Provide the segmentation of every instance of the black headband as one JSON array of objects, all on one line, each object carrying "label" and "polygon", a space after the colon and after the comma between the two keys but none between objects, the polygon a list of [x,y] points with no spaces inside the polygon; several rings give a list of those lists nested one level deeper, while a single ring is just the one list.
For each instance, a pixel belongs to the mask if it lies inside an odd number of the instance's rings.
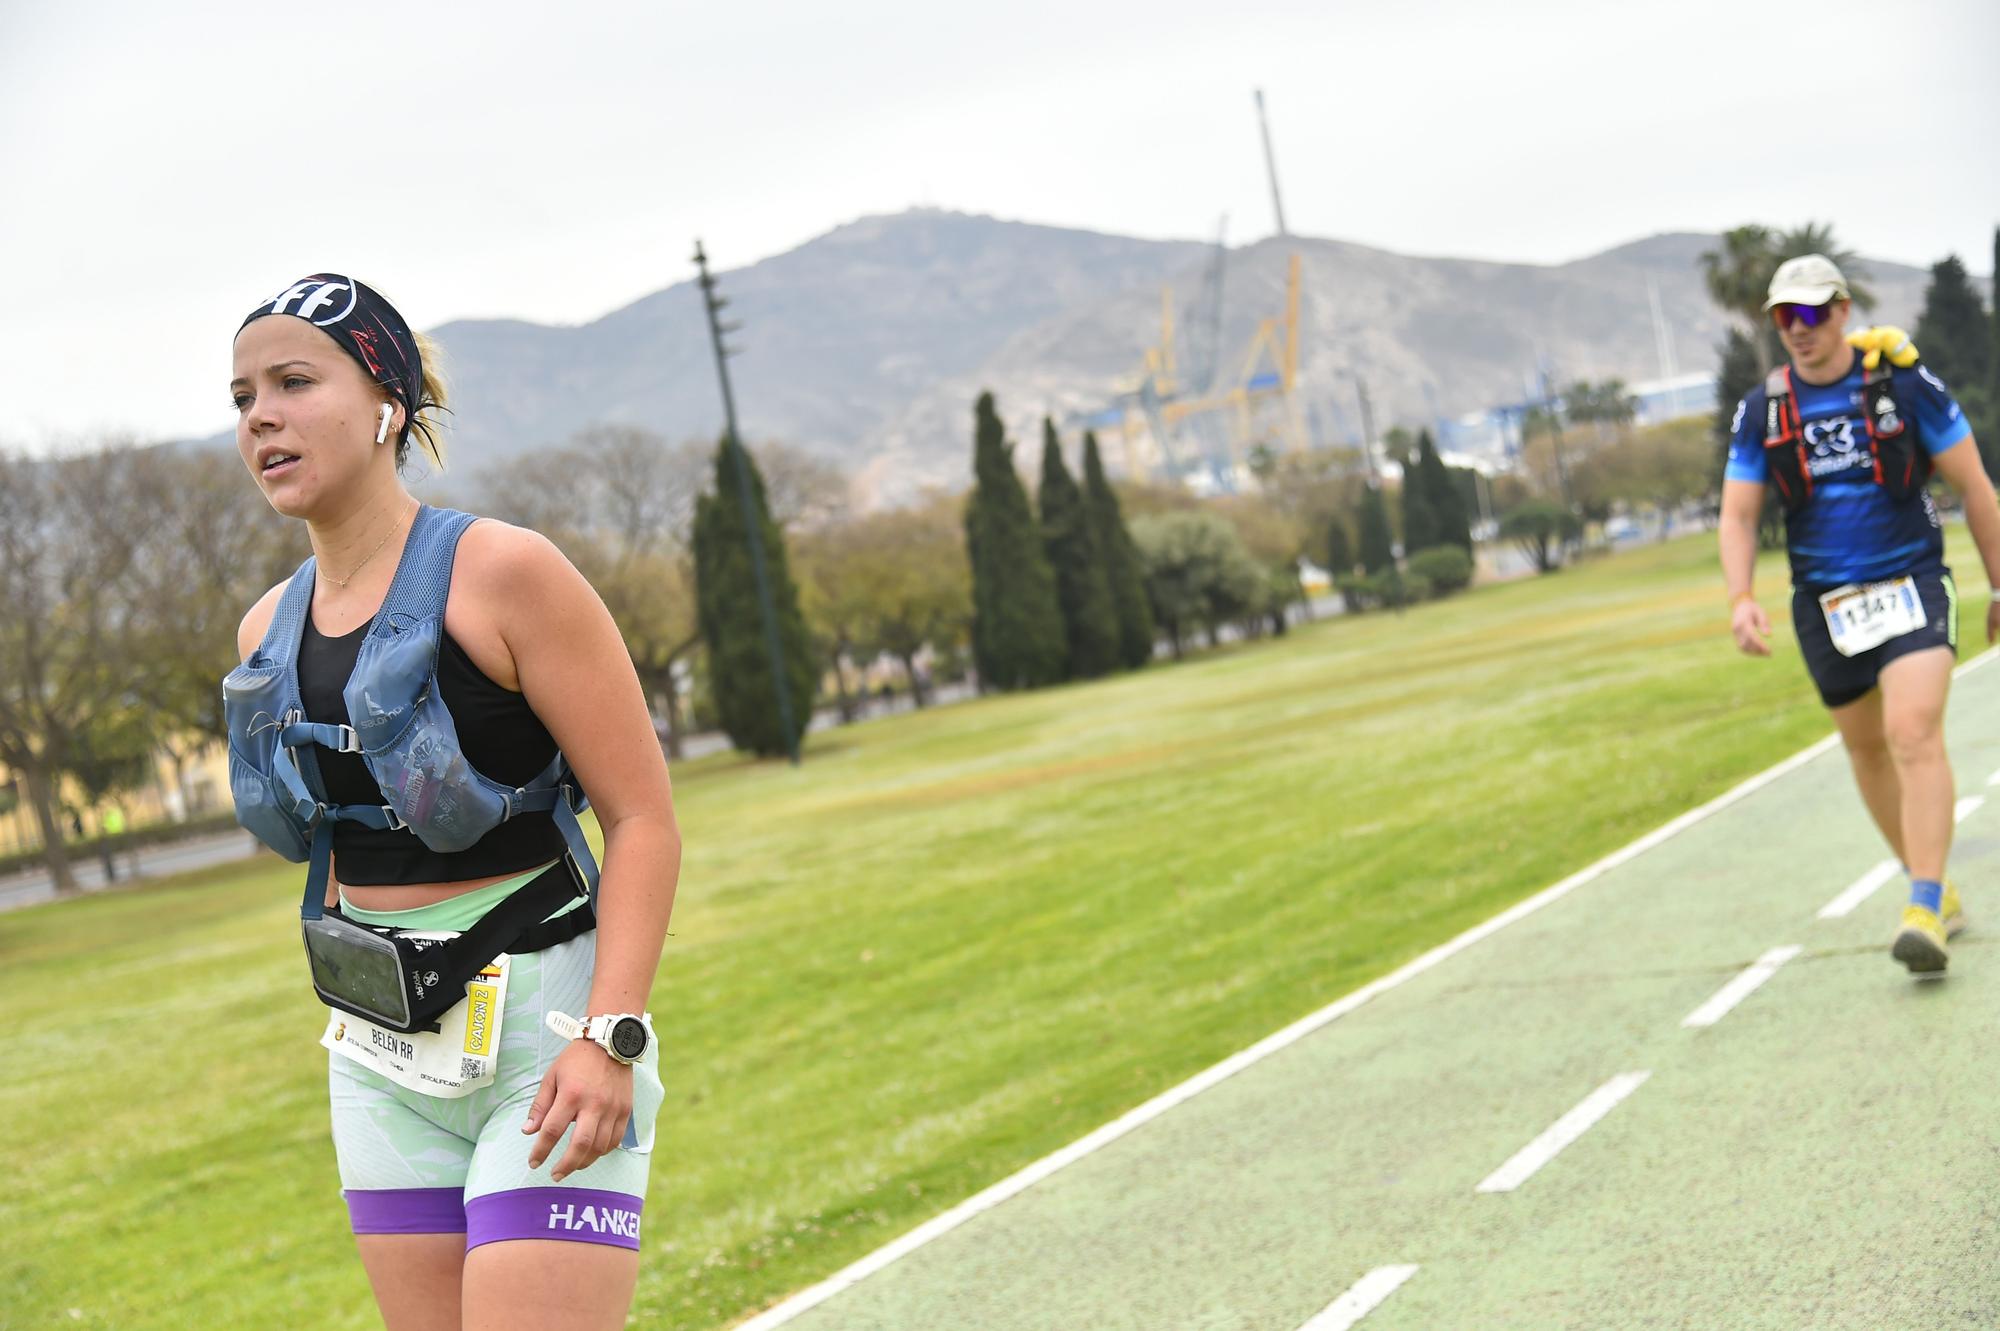
[{"label": "black headband", "polygon": [[345,276],[321,273],[303,278],[252,311],[238,328],[269,315],[289,315],[303,319],[322,329],[376,381],[404,404],[404,423],[397,439],[400,447],[415,424],[423,385],[421,356],[415,338],[405,320],[386,299],[365,284]]}]

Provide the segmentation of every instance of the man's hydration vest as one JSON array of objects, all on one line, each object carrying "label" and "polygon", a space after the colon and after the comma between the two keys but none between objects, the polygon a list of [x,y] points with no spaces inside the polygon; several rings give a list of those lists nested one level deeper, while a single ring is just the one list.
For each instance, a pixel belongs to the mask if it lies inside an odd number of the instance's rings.
[{"label": "man's hydration vest", "polygon": [[[1863,404],[1874,478],[1893,500],[1906,501],[1924,491],[1932,470],[1930,456],[1918,444],[1893,395],[1892,370],[1886,365],[1864,372]],[[1798,512],[1810,499],[1816,489],[1792,383],[1792,368],[1788,365],[1772,370],[1765,381],[1766,432],[1764,446],[1769,475],[1787,512]]]},{"label": "man's hydration vest", "polygon": [[[551,811],[594,911],[599,872],[576,816],[588,803],[561,753],[525,787],[500,784],[471,769],[436,684],[436,670],[456,546],[474,515],[424,505],[419,509],[385,601],[369,626],[344,692],[351,726],[307,722],[297,676],[298,655],[315,579],[315,558],[307,558],[290,580],[260,646],[223,680],[231,788],[239,823],[290,862],[311,862],[301,917],[319,918],[329,873],[332,824],[346,820],[379,829],[410,829],[428,849],[445,853],[467,849],[504,820],[529,812]],[[384,804],[330,804],[314,752],[312,746],[360,755],[384,796]]]}]

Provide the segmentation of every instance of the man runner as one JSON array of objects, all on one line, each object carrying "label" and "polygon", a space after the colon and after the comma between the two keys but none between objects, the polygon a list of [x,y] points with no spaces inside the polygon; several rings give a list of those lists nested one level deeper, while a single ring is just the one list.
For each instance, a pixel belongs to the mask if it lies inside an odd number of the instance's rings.
[{"label": "man runner", "polygon": [[[1910,898],[1890,951],[1914,976],[1941,977],[1948,962],[1947,939],[1964,924],[1957,893],[1944,877],[1956,797],[1941,725],[1957,646],[1957,592],[1944,558],[1941,523],[1925,484],[1933,467],[1958,491],[1991,587],[2000,587],[2000,508],[1961,410],[1898,330],[1879,329],[1844,337],[1851,299],[1844,276],[1824,255],[1806,255],[1778,267],[1766,302],[1791,360],[1745,397],[1735,412],[1723,490],[1719,540],[1736,644],[1746,655],[1769,656],[1770,620],[1752,593],[1758,522],[1767,484],[1774,484],[1785,503],[1794,625],[1810,675],[1838,727],[1865,805],[1910,877]],[[2000,593],[1993,594],[1985,613],[1988,642],[2000,626]]]}]

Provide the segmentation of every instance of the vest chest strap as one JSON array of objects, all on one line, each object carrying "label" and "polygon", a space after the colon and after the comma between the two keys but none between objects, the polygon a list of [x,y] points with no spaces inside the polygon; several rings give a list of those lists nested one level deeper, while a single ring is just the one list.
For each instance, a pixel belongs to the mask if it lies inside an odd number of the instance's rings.
[{"label": "vest chest strap", "polygon": [[1801,433],[1800,418],[1793,393],[1789,366],[1782,366],[1770,372],[1765,381],[1766,401],[1766,422],[1765,443],[1767,448],[1781,446],[1798,440]]},{"label": "vest chest strap", "polygon": [[349,725],[316,723],[298,721],[280,727],[278,738],[280,743],[288,747],[295,747],[307,743],[313,743],[340,753],[359,754],[363,752],[357,731]]},{"label": "vest chest strap", "polygon": [[385,804],[332,804],[319,799],[306,787],[303,776],[295,761],[289,761],[289,755],[279,754],[272,759],[273,774],[284,795],[292,801],[292,813],[303,823],[334,821],[354,822],[379,830],[400,830],[408,825],[392,806]]},{"label": "vest chest strap", "polygon": [[1901,435],[1907,427],[1893,392],[1893,383],[1890,373],[1879,370],[1866,372],[1864,379],[1863,398],[1865,425],[1872,440],[1892,439]]}]

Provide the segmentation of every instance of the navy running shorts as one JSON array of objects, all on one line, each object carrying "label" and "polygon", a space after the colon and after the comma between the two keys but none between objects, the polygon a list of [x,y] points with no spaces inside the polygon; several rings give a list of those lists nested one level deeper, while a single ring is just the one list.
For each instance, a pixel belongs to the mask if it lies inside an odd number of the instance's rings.
[{"label": "navy running shorts", "polygon": [[1925,613],[1925,625],[1851,657],[1841,654],[1834,645],[1818,598],[1829,588],[1794,587],[1792,601],[1793,622],[1807,668],[1826,708],[1837,708],[1859,700],[1875,687],[1881,670],[1892,661],[1910,653],[1936,647],[1946,647],[1956,655],[1957,610],[1955,585],[1948,568],[1912,575]]}]

